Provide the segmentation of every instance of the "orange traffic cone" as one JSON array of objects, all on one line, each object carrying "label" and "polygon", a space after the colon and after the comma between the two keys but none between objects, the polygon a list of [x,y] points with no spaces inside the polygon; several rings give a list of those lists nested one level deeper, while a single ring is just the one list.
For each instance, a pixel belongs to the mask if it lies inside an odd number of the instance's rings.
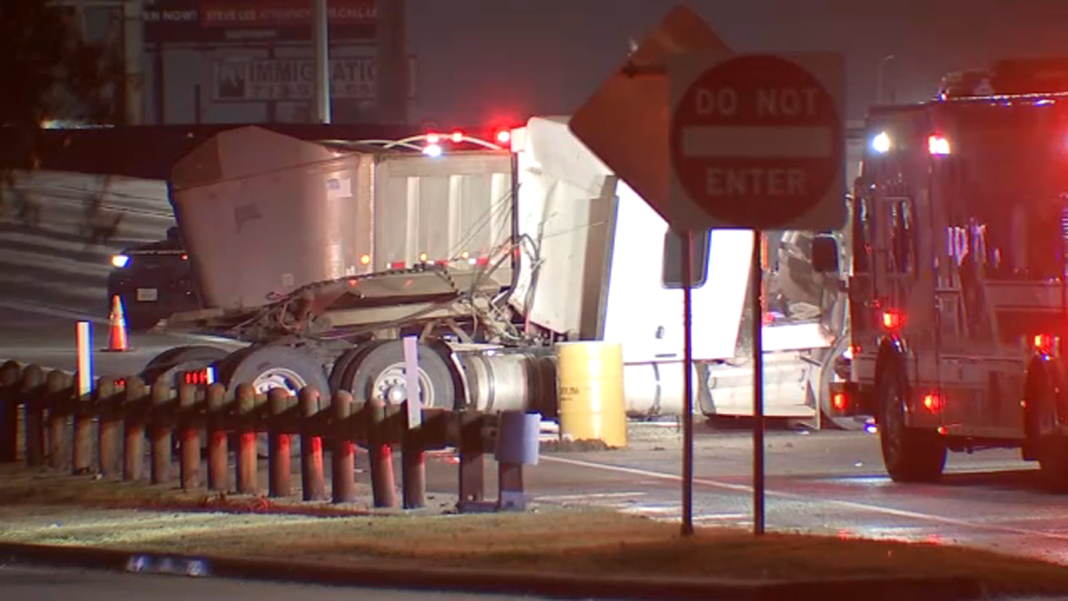
[{"label": "orange traffic cone", "polygon": [[109,315],[110,329],[109,344],[106,350],[110,352],[123,352],[129,350],[129,344],[125,317],[121,299],[119,295],[114,295],[112,305],[111,311]]}]

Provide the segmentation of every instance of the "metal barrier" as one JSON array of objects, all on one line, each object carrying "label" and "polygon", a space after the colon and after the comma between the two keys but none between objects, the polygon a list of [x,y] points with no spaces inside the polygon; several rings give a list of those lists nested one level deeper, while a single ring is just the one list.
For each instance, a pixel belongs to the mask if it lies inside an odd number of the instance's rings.
[{"label": "metal barrier", "polygon": [[[185,491],[205,485],[209,491],[229,491],[228,463],[230,439],[235,439],[236,492],[258,494],[256,434],[268,433],[268,496],[277,498],[291,495],[290,437],[300,435],[302,500],[319,501],[326,498],[323,452],[324,440],[332,455],[332,502],[345,503],[355,501],[355,444],[369,449],[371,483],[375,507],[397,507],[391,449],[399,446],[403,455],[403,508],[423,508],[425,496],[425,451],[455,447],[459,453],[459,510],[515,509],[515,477],[507,479],[501,492],[505,502],[486,504],[483,477],[484,455],[496,450],[499,414],[467,410],[423,409],[420,425],[410,429],[406,404],[387,406],[380,400],[365,403],[340,390],[324,403],[318,390],[305,387],[296,398],[279,388],[260,395],[247,383],[229,390],[217,383],[209,386],[184,384],[175,390],[161,380],[149,386],[137,377],[121,380],[101,376],[89,394],[79,396],[72,374],[56,370],[45,373],[42,367],[9,361],[0,366],[0,463],[18,461],[18,420],[21,407],[25,433],[23,458],[28,466],[47,466],[77,475],[96,472],[109,479],[143,480],[147,437],[150,483],[162,484],[174,481],[172,436],[178,437],[178,480]],[[537,463],[526,454],[510,453],[501,464],[512,475],[525,464]],[[206,478],[202,478],[201,431],[206,431]],[[94,425],[97,445],[96,465],[92,465]]]}]

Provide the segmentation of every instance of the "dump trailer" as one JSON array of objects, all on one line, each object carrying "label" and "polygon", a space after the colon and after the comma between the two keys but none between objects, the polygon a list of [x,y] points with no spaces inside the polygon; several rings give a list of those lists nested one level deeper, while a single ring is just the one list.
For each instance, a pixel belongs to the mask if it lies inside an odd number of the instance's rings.
[{"label": "dump trailer", "polygon": [[[856,189],[852,223],[852,262],[844,267],[851,310],[851,377],[833,384],[832,407],[843,414],[860,413],[876,415],[886,471],[894,481],[934,481],[941,475],[948,451],[970,452],[986,448],[1019,448],[1023,459],[1038,461],[1047,484],[1058,490],[1068,489],[1068,393],[1065,386],[1064,343],[1068,321],[1068,262],[1068,61],[1020,60],[997,62],[992,68],[947,76],[937,98],[920,104],[872,108],[868,120],[868,148]],[[835,240],[814,240],[815,268],[832,274]]]},{"label": "dump trailer", "polygon": [[[633,416],[673,415],[682,412],[682,300],[679,239],[641,198],[571,134],[563,117],[532,119],[492,141],[425,135],[399,141],[307,142],[252,126],[221,132],[175,164],[169,183],[171,200],[204,308],[172,316],[168,328],[190,328],[247,341],[251,346],[230,356],[206,346],[175,349],[151,362],[146,372],[201,380],[205,367],[222,383],[251,382],[258,388],[313,386],[396,402],[405,396],[401,337],[413,335],[420,339],[420,399],[428,407],[523,408],[556,414],[555,346],[563,341],[590,340],[622,344],[626,409]],[[809,232],[771,232],[764,239],[770,259],[765,267],[768,303],[764,328],[766,409],[770,415],[810,419],[824,414],[849,327],[843,294],[811,266]],[[753,233],[719,229],[698,237],[694,303],[695,404],[707,415],[749,415],[752,410],[752,373],[748,366],[747,294]]]}]

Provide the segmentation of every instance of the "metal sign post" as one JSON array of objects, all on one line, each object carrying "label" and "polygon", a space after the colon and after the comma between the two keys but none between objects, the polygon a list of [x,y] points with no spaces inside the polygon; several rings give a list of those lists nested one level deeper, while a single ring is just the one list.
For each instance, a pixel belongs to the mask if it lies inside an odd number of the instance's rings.
[{"label": "metal sign post", "polygon": [[682,260],[684,350],[683,368],[684,372],[683,434],[682,497],[682,517],[681,534],[686,537],[694,533],[692,516],[693,478],[694,457],[693,448],[693,388],[692,375],[693,371],[692,356],[692,315],[691,304],[692,300],[693,242],[693,230],[687,229],[682,236],[683,245]]},{"label": "metal sign post", "polygon": [[753,243],[751,281],[752,311],[753,392],[753,413],[754,417],[753,434],[753,449],[754,535],[764,535],[765,526],[764,453],[764,434],[763,379],[762,334],[764,315],[762,276],[762,250],[763,243],[761,230],[755,228]]}]

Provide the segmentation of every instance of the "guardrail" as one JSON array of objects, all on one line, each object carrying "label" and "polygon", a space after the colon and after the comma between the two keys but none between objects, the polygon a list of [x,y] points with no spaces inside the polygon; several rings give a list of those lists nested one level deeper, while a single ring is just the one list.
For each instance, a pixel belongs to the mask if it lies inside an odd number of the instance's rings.
[{"label": "guardrail", "polygon": [[[256,440],[258,433],[268,434],[268,494],[272,497],[291,496],[291,438],[299,435],[301,488],[303,501],[327,500],[322,450],[325,442],[332,454],[331,500],[336,504],[355,501],[355,444],[366,446],[370,459],[370,477],[375,507],[397,507],[392,451],[396,445],[401,449],[403,508],[425,507],[425,451],[455,447],[459,452],[459,510],[525,509],[521,465],[537,463],[537,427],[533,428],[533,452],[529,441],[503,444],[498,434],[503,427],[517,438],[530,438],[530,423],[539,417],[521,412],[488,413],[470,410],[421,409],[410,423],[406,404],[386,406],[381,399],[361,403],[342,390],[325,400],[315,388],[304,388],[296,398],[281,388],[260,395],[247,383],[228,390],[220,384],[202,385],[184,384],[175,389],[161,379],[150,386],[135,376],[123,381],[101,376],[89,394],[79,395],[72,374],[9,361],[0,366],[0,463],[18,462],[19,409],[23,412],[24,458],[27,466],[45,466],[78,474],[98,473],[106,478],[136,481],[143,479],[147,439],[150,483],[161,484],[173,482],[174,436],[178,443],[178,480],[185,491],[202,486],[202,429],[206,434],[206,486],[209,491],[230,491],[228,460],[234,439],[236,492],[248,494],[259,493]],[[497,504],[486,502],[483,472],[486,454],[493,452],[498,462],[500,494]]]}]

